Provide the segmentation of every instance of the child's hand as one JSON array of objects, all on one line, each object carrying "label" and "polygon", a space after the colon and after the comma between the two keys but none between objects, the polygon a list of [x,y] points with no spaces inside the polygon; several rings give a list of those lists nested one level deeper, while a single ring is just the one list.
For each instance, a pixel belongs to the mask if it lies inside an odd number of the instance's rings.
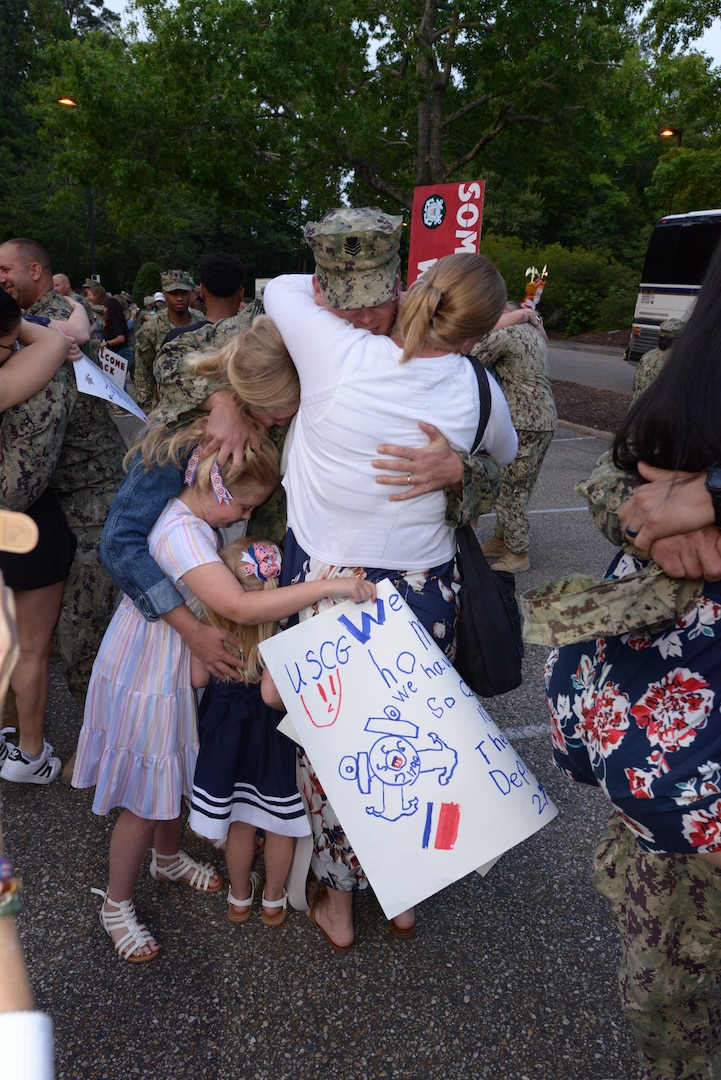
[{"label": "child's hand", "polygon": [[334,578],[325,582],[328,589],[327,595],[336,599],[349,599],[357,603],[362,603],[369,600],[376,601],[376,584],[356,576]]}]

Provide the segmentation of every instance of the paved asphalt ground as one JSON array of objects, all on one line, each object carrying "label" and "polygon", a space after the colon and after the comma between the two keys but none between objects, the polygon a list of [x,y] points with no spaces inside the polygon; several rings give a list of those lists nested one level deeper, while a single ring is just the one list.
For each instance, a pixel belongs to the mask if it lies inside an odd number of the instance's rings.
[{"label": "paved asphalt ground", "polygon": [[[473,874],[425,902],[419,910],[417,935],[405,942],[392,937],[370,890],[356,899],[357,945],[347,957],[334,954],[303,914],[291,911],[283,929],[265,929],[257,913],[244,927],[226,922],[224,894],[209,896],[154,883],[144,870],[136,894],[137,909],[165,947],[159,962],[134,967],[118,960],[98,922],[99,901],[89,889],[106,885],[107,845],[112,822],[91,815],[92,792],[76,792],[57,782],[47,788],[2,783],[5,842],[25,882],[25,908],[19,920],[37,1003],[55,1019],[57,1080],[194,1077],[204,1080],[375,1080],[382,1078],[476,1080],[638,1080],[635,1051],[619,1009],[616,986],[618,944],[605,906],[589,885],[592,847],[603,832],[608,812],[602,795],[566,781],[550,764],[550,735],[540,678],[546,649],[528,647],[522,688],[489,703],[490,711],[561,810],[557,818],[534,837],[506,854],[485,879]],[[519,591],[572,570],[601,573],[612,554],[573,490],[608,443],[565,426],[558,429],[532,500],[531,571],[518,578]],[[72,753],[82,717],[58,677],[54,676],[47,734],[64,761]],[[555,364],[580,363],[585,377],[604,379],[617,354],[579,357],[554,348],[554,378],[567,378]],[[196,856],[209,857],[202,842],[189,837],[185,845]],[[493,531],[490,517],[479,524],[482,539]],[[613,378],[632,374],[625,366]]]}]

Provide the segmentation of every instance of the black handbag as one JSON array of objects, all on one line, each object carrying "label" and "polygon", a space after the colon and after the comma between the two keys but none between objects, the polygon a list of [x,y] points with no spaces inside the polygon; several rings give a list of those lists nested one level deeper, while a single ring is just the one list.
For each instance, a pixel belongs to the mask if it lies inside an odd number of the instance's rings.
[{"label": "black handbag", "polygon": [[[524,653],[519,609],[515,597],[515,579],[513,574],[492,569],[482,551],[472,527],[464,524],[456,529],[459,568],[462,580],[457,628],[457,651],[454,666],[468,686],[476,693],[484,697],[490,697],[507,692],[519,686],[522,680],[522,661]],[[485,371],[477,358],[469,356],[478,380],[480,401],[480,422],[473,450],[478,450],[490,413],[491,396]]]}]

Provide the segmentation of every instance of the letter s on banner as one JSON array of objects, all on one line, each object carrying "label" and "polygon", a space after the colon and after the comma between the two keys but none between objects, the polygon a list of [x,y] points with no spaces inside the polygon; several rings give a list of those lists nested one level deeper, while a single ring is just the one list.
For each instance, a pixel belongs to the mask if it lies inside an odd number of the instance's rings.
[{"label": "letter s on banner", "polygon": [[415,189],[411,222],[410,248],[407,281],[408,287],[431,265],[440,257],[459,252],[478,252],[480,244],[485,181],[477,181],[421,187]]}]

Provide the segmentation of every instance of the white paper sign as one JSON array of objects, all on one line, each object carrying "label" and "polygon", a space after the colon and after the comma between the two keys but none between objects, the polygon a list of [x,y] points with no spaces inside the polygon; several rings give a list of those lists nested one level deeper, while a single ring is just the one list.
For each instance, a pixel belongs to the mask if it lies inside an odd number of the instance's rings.
[{"label": "white paper sign", "polygon": [[91,361],[84,354],[81,359],[73,363],[77,386],[80,392],[104,399],[132,413],[141,419],[147,421],[147,416],[126,391],[115,383],[112,378]]},{"label": "white paper sign", "polygon": [[263,658],[288,709],[289,717],[388,919],[500,856],[554,818],[558,813],[543,789],[389,581],[378,584],[376,604],[356,605],[348,601],[261,644]]},{"label": "white paper sign", "polygon": [[101,369],[108,374],[111,378],[121,389],[125,388],[126,377],[127,373],[127,360],[107,347],[107,345],[102,344],[99,349],[99,359]]}]

